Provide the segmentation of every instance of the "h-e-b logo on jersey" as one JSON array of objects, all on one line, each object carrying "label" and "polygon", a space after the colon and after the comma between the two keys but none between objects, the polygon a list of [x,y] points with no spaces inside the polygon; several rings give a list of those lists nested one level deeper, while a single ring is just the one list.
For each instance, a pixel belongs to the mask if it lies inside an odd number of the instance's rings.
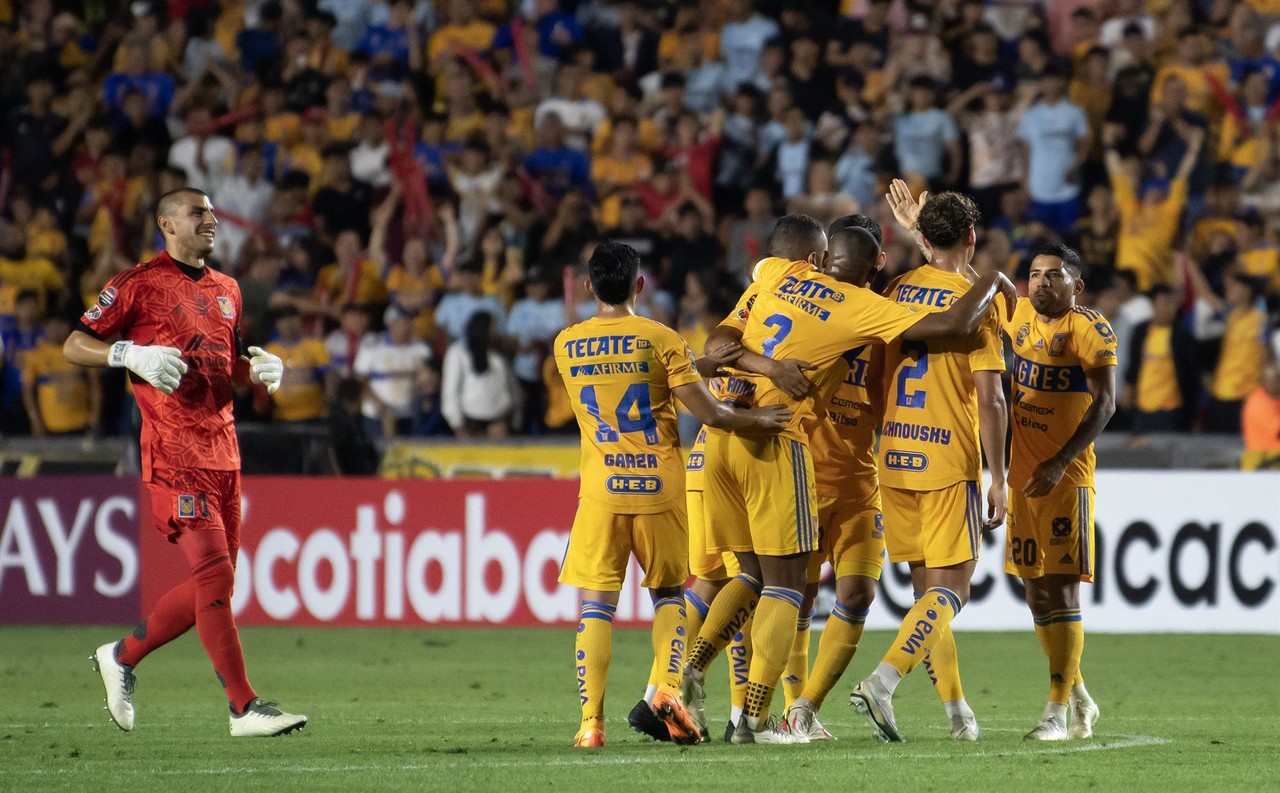
[{"label": "h-e-b logo on jersey", "polygon": [[191,519],[196,517],[196,499],[194,495],[186,494],[178,495],[178,512],[177,517],[182,518]]}]

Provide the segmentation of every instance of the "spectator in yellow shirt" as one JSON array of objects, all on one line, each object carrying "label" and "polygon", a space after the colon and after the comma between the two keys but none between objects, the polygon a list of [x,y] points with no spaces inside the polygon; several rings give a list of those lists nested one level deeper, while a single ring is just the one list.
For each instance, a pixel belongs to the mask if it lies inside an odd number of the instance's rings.
[{"label": "spectator in yellow shirt", "polygon": [[1207,305],[1215,318],[1223,324],[1218,360],[1213,373],[1210,390],[1211,398],[1204,428],[1209,432],[1238,434],[1241,429],[1241,412],[1244,400],[1258,383],[1260,370],[1268,357],[1267,343],[1268,319],[1262,301],[1265,294],[1266,282],[1241,270],[1231,271],[1224,280],[1224,297],[1219,297],[1213,290],[1197,262],[1186,260],[1186,270],[1198,300]]},{"label": "spectator in yellow shirt", "polygon": [[1146,290],[1157,284],[1169,283],[1172,279],[1172,250],[1188,191],[1187,179],[1194,167],[1204,139],[1204,130],[1193,126],[1181,127],[1187,144],[1185,153],[1172,182],[1149,178],[1141,184],[1141,194],[1135,187],[1135,180],[1115,149],[1119,133],[1113,125],[1107,132],[1105,162],[1121,220],[1117,246],[1117,268],[1135,271],[1140,290]]},{"label": "spectator in yellow shirt", "polygon": [[430,37],[427,44],[427,69],[438,74],[441,70],[442,61],[453,56],[455,44],[477,51],[485,51],[490,48],[496,31],[493,25],[476,18],[475,3],[470,0],[451,0],[448,7],[449,23],[438,28]]},{"label": "spectator in yellow shirt", "polygon": [[284,362],[286,374],[272,397],[274,420],[286,422],[313,421],[323,417],[326,411],[325,394],[325,380],[330,361],[328,350],[324,342],[317,338],[303,336],[302,317],[294,306],[285,306],[276,311],[275,325],[278,337],[264,347],[267,351],[280,357]]},{"label": "spectator in yellow shirt", "polygon": [[1260,280],[1265,284],[1267,291],[1276,292],[1280,286],[1280,250],[1267,239],[1265,225],[1260,214],[1254,211],[1245,212],[1238,224],[1235,238],[1237,255],[1242,271],[1246,274]]},{"label": "spectator in yellow shirt", "polygon": [[316,288],[316,299],[336,315],[336,309],[346,303],[354,303],[365,306],[386,303],[387,291],[379,267],[362,254],[358,231],[345,230],[338,234],[334,248],[337,261],[322,268],[317,275]]},{"label": "spectator in yellow shirt", "polygon": [[1209,63],[1212,52],[1212,43],[1204,30],[1198,27],[1190,26],[1179,31],[1173,59],[1157,72],[1152,93],[1153,102],[1160,102],[1169,79],[1178,77],[1187,87],[1187,109],[1208,116],[1214,109],[1214,99],[1207,75],[1211,73],[1224,84],[1229,80],[1225,63]]},{"label": "spectator in yellow shirt", "polygon": [[45,322],[45,338],[24,356],[22,376],[24,401],[34,437],[90,431],[96,433],[99,428],[101,397],[96,371],[68,363],[61,349],[70,332],[70,324],[63,316],[55,315]]},{"label": "spectator in yellow shirt", "polygon": [[650,178],[653,172],[652,160],[638,149],[638,123],[631,117],[620,117],[613,121],[609,146],[605,153],[592,160],[592,179],[602,203],[602,222],[605,227],[617,225],[622,195],[629,192],[631,187]]}]

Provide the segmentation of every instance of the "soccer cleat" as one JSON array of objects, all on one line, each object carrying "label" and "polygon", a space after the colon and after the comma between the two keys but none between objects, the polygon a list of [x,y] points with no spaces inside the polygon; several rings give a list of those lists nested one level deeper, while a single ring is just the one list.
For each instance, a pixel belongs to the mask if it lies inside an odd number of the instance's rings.
[{"label": "soccer cleat", "polygon": [[834,736],[830,734],[818,720],[814,710],[811,706],[793,704],[788,710],[785,716],[784,721],[789,731],[799,735],[805,735],[810,741],[825,740],[835,740]]},{"label": "soccer cleat", "polygon": [[579,730],[574,739],[574,748],[602,748],[605,744],[605,731],[600,719],[591,719],[582,723]]},{"label": "soccer cleat", "polygon": [[1024,736],[1025,740],[1040,741],[1063,741],[1067,739],[1068,735],[1064,721],[1053,716],[1045,716],[1035,728]]},{"label": "soccer cleat", "polygon": [[700,743],[705,734],[693,720],[689,712],[679,698],[672,693],[659,690],[652,701],[653,712],[663,721],[672,741],[678,744],[689,745]]},{"label": "soccer cleat", "polygon": [[100,675],[105,688],[108,713],[117,727],[123,731],[130,731],[134,728],[135,720],[132,698],[136,684],[136,678],[132,671],[134,667],[122,664],[115,657],[116,642],[110,642],[99,647],[90,658]]},{"label": "soccer cleat", "polygon": [[736,728],[735,723],[731,720],[726,722],[726,725],[723,739],[725,743],[732,743],[732,739]]},{"label": "soccer cleat", "polygon": [[975,742],[979,740],[980,730],[975,718],[961,715],[953,715],[951,718],[951,735],[954,741],[969,742]]},{"label": "soccer cleat", "polygon": [[650,737],[658,741],[670,742],[673,738],[664,721],[654,713],[654,711],[647,702],[640,700],[628,715],[628,724],[636,732]]},{"label": "soccer cleat", "polygon": [[1072,695],[1068,731],[1068,738],[1073,740],[1088,739],[1093,736],[1093,729],[1100,716],[1100,710],[1092,699],[1078,699]]},{"label": "soccer cleat", "polygon": [[709,735],[705,710],[705,702],[704,675],[693,668],[690,664],[686,663],[683,667],[680,688],[680,697],[701,735]]},{"label": "soccer cleat", "polygon": [[850,696],[850,703],[869,720],[878,738],[886,742],[901,742],[903,739],[897,728],[892,707],[892,695],[881,688],[871,676],[858,684]]},{"label": "soccer cleat", "polygon": [[233,713],[230,718],[230,736],[235,737],[271,737],[288,734],[305,727],[308,721],[307,715],[293,714],[282,711],[276,703],[256,697],[247,706],[243,714],[237,715]]},{"label": "soccer cleat", "polygon": [[756,744],[798,744],[809,743],[809,737],[791,732],[787,727],[785,721],[780,723],[775,716],[770,716],[759,729],[752,729],[748,723],[748,718],[744,715],[740,720],[734,731],[731,741],[735,745]]}]

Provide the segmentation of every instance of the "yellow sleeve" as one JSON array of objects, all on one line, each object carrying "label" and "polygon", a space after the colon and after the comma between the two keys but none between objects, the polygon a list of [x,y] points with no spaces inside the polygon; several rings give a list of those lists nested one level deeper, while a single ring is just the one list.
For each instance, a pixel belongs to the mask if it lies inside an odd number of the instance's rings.
[{"label": "yellow sleeve", "polygon": [[52,263],[47,259],[38,259],[40,263],[40,276],[42,284],[47,291],[56,291],[61,289],[63,285],[63,280],[61,275]]},{"label": "yellow sleeve", "polygon": [[667,384],[672,389],[703,380],[694,367],[694,355],[686,341],[676,332],[670,330],[654,340],[660,344],[659,357],[667,373]]},{"label": "yellow sleeve", "polygon": [[1131,178],[1121,170],[1111,175],[1114,198],[1117,208],[1122,215],[1132,215],[1136,212],[1138,205],[1135,187]]},{"label": "yellow sleeve", "polygon": [[43,357],[43,348],[39,348],[29,351],[24,357],[21,376],[23,386],[33,384],[42,373],[43,369],[41,365]]},{"label": "yellow sleeve", "polygon": [[988,315],[979,327],[977,343],[969,355],[969,365],[971,371],[986,371],[1005,372],[1005,363],[1003,351],[1003,344],[1000,337],[1000,321],[996,316]]},{"label": "yellow sleeve", "polygon": [[740,331],[744,330],[753,305],[761,290],[759,285],[754,283],[745,290],[734,309],[724,320],[719,323],[719,327],[727,327],[736,329]]},{"label": "yellow sleeve", "polygon": [[847,333],[849,346],[878,340],[885,343],[891,342],[926,316],[886,298],[877,295],[869,289],[856,288],[845,291],[845,299],[832,310],[832,332],[837,335]]},{"label": "yellow sleeve", "polygon": [[327,347],[324,342],[318,339],[312,339],[313,355],[317,366],[326,366],[330,365],[331,361],[330,355]]},{"label": "yellow sleeve", "polygon": [[1118,344],[1115,334],[1107,320],[1100,314],[1095,314],[1096,319],[1081,315],[1076,315],[1073,337],[1077,355],[1084,370],[1117,365],[1117,354]]}]

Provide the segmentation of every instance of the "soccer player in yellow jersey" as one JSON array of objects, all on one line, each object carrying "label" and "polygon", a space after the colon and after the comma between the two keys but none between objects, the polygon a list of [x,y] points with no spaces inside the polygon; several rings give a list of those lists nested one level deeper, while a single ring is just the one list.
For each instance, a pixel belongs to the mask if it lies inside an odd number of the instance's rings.
[{"label": "soccer player in yellow jersey", "polygon": [[[1040,722],[1025,738],[1050,741],[1090,737],[1100,712],[1085,688],[1079,669],[1084,641],[1079,594],[1080,582],[1092,582],[1094,555],[1094,441],[1115,411],[1117,341],[1108,321],[1095,311],[1074,304],[1082,288],[1080,256],[1060,242],[1039,246],[1031,262],[1027,299],[1020,299],[1012,320],[1005,327],[1014,352],[1010,511],[1007,531],[1005,572],[1022,577],[1040,645],[1049,659],[1049,700]],[[1070,727],[1067,723],[1068,704],[1071,708]]]},{"label": "soccer player in yellow jersey", "polygon": [[[1003,523],[1007,502],[1004,459],[1007,416],[1000,376],[1004,367],[997,312],[989,312],[974,335],[925,345],[910,337],[885,349],[885,413],[881,428],[879,458],[888,555],[892,562],[908,562],[918,597],[888,652],[873,673],[855,688],[850,701],[869,718],[880,739],[902,741],[892,712],[892,695],[901,679],[922,662],[955,668],[955,642],[949,626],[969,596],[969,585],[979,552],[982,532]],[[890,284],[886,294],[897,303],[931,313],[943,310],[973,291],[966,277],[975,247],[978,212],[971,199],[954,192],[930,197],[920,209],[915,225],[929,253],[929,264],[910,271]],[[954,672],[946,677],[951,690],[937,690],[951,719],[952,738],[976,741],[979,729]],[[978,445],[980,435],[993,478],[984,522],[980,494],[982,457]]]},{"label": "soccer player in yellow jersey", "polygon": [[629,557],[633,552],[645,573],[644,583],[654,598],[653,648],[665,674],[650,704],[666,723],[674,741],[696,743],[702,738],[677,694],[685,645],[683,586],[687,576],[688,539],[684,497],[684,480],[673,395],[706,425],[760,435],[781,430],[791,419],[791,411],[783,405],[739,410],[714,399],[693,367],[693,359],[686,343],[672,329],[635,315],[636,296],[644,286],[637,253],[625,244],[605,243],[597,247],[588,264],[588,288],[597,300],[597,316],[562,331],[554,342],[556,364],[571,397],[583,440],[579,502],[559,580],[582,589],[581,617],[576,638],[576,667],[582,717],[574,746],[586,748],[604,746],[604,692],[611,652],[611,624]]},{"label": "soccer player in yellow jersey", "polygon": [[[842,283],[807,266],[825,260],[827,239],[823,228],[808,216],[792,215],[780,219],[770,236],[771,257],[757,264],[755,278],[763,284],[740,338],[744,350],[768,358],[805,360],[815,368],[813,391],[797,400],[760,374],[745,374],[756,405],[784,404],[796,411],[783,434],[761,440],[738,433],[711,432],[706,436],[705,510],[718,518],[706,527],[708,551],[733,551],[744,573],[762,583],[752,634],[753,651],[744,714],[732,737],[733,743],[806,743],[809,737],[790,733],[768,716],[774,688],[793,646],[811,554],[818,544],[813,468],[803,427],[816,418],[815,396],[844,374],[836,371],[846,351],[859,345],[905,336],[914,340],[971,334],[986,311],[998,288],[1013,289],[1000,274],[985,276],[982,286],[942,314],[920,314],[858,287]],[[723,647],[724,628],[737,617],[737,604],[723,606],[724,592],[713,605],[689,654],[683,686],[693,711],[699,710],[705,668]],[[712,338],[728,330],[722,327],[711,333]]]}]

